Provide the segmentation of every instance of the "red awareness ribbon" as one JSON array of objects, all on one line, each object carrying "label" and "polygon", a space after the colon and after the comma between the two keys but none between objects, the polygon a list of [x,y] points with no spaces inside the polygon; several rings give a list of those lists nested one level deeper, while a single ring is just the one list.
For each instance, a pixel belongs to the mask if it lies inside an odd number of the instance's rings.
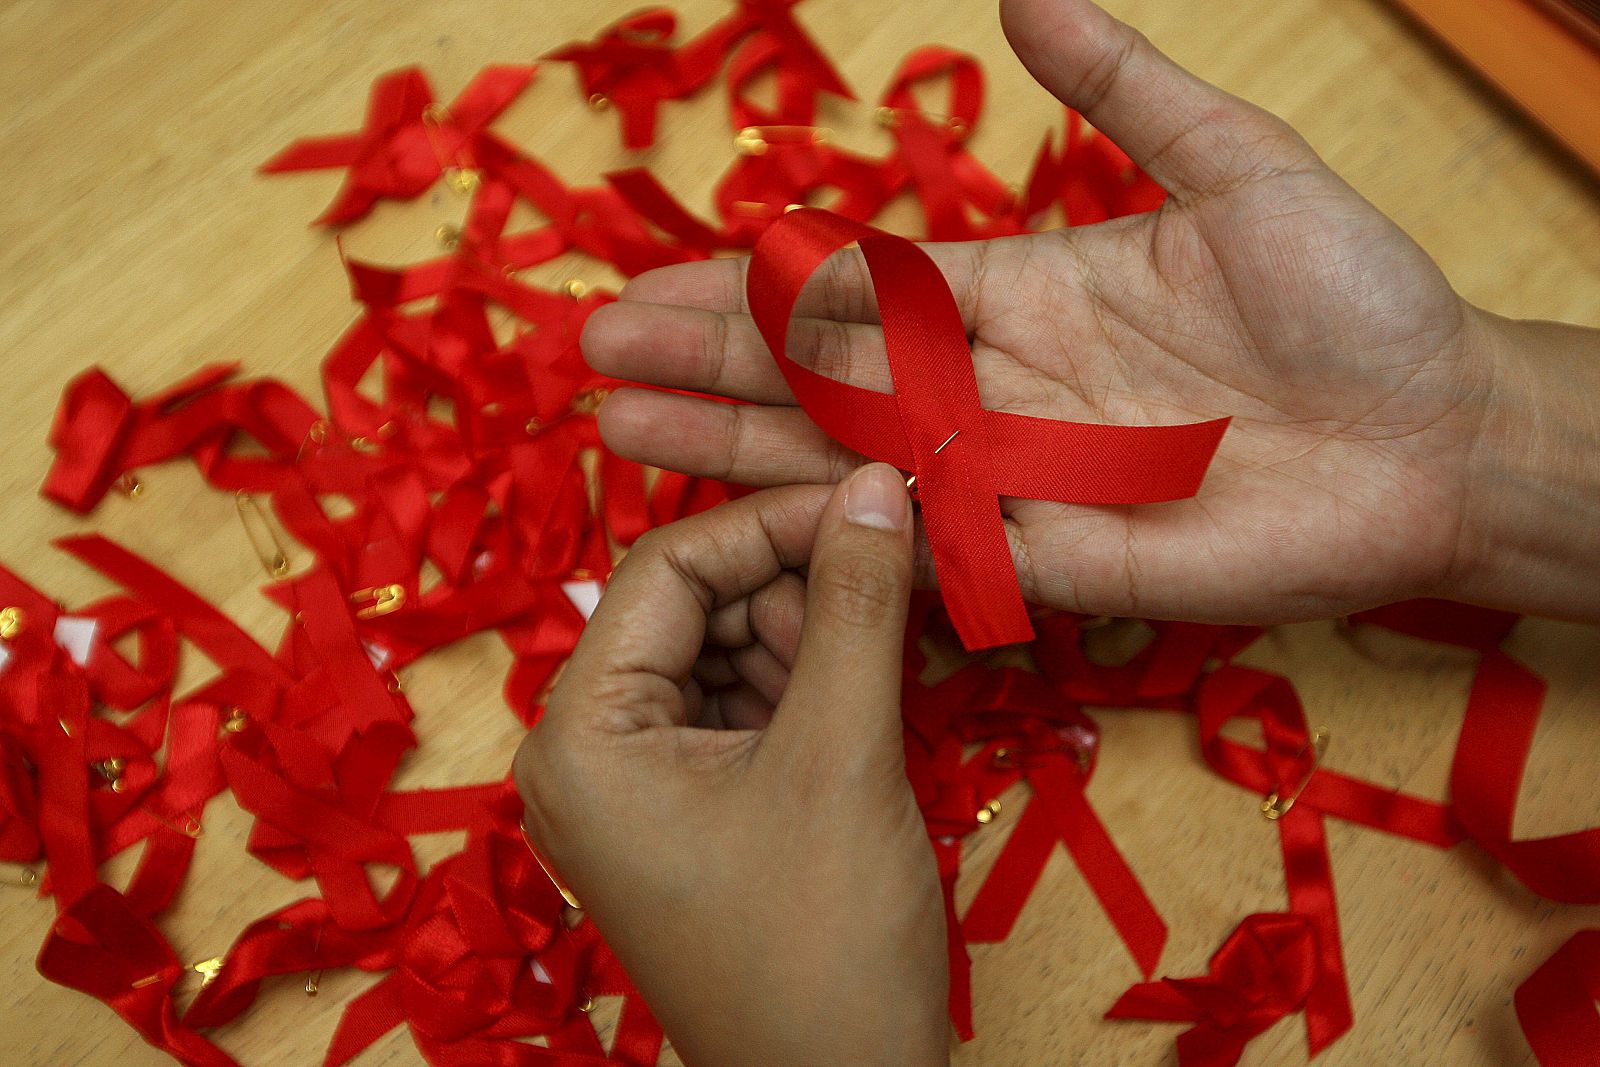
[{"label": "red awareness ribbon", "polygon": [[[1098,728],[1074,705],[1066,704],[1035,674],[1014,668],[987,669],[971,664],[933,688],[932,698],[913,696],[907,725],[936,741],[942,751],[934,759],[950,761],[944,775],[956,783],[940,802],[923,804],[932,832],[970,833],[978,827],[975,815],[981,805],[1021,779],[1035,792],[1001,855],[961,922],[968,941],[1003,941],[1035,884],[1053,843],[1059,841],[1068,851],[1143,974],[1149,976],[1157,965],[1169,931],[1085,795],[1098,743]],[[955,764],[963,742],[984,741],[984,747],[958,768]],[[943,814],[950,825],[937,824]]]},{"label": "red awareness ribbon", "polygon": [[1514,839],[1513,834],[1517,798],[1547,689],[1542,679],[1499,649],[1518,619],[1510,613],[1434,600],[1417,600],[1356,615],[1354,621],[1376,624],[1413,636],[1477,650],[1482,654],[1472,685],[1451,769],[1451,813],[1464,832],[1536,894],[1571,905],[1600,903],[1600,827],[1534,839]]},{"label": "red awareness ribbon", "polygon": [[[897,178],[902,172],[916,191],[925,215],[927,240],[960,241],[1014,234],[1020,229],[1013,217],[1014,199],[1011,189],[964,147],[976,127],[982,108],[983,76],[975,56],[943,47],[924,47],[909,54],[882,97],[878,115],[897,142],[897,150],[884,165]],[[944,114],[930,114],[921,110],[913,89],[920,84],[943,77],[950,80],[949,104]],[[969,206],[983,222],[969,222]]]},{"label": "red awareness ribbon", "polygon": [[676,15],[667,8],[651,8],[631,14],[604,29],[593,44],[571,43],[543,55],[544,60],[575,63],[582,89],[596,108],[614,105],[622,117],[622,135],[625,148],[645,148],[654,142],[657,110],[662,100],[678,96],[683,90],[670,40],[676,28]]},{"label": "red awareness ribbon", "polygon": [[1247,1042],[1285,1016],[1303,1008],[1318,980],[1318,933],[1313,923],[1301,915],[1264,913],[1247,916],[1211,958],[1207,976],[1182,979],[1168,978],[1131,987],[1107,1013],[1106,1018],[1168,1020],[1195,1024],[1176,1039],[1180,1067],[1231,1067],[1240,1060]]},{"label": "red awareness ribbon", "polygon": [[[759,117],[786,124],[808,124],[813,119],[817,94],[830,93],[849,100],[855,98],[826,57],[795,21],[791,10],[798,0],[742,0],[737,9],[676,50],[670,45],[677,18],[668,8],[653,8],[634,13],[606,28],[594,43],[571,43],[547,54],[544,59],[576,63],[583,91],[597,110],[614,105],[621,114],[623,145],[631,149],[647,148],[655,141],[658,108],[665,99],[685,99],[705,87],[716,76],[725,58],[745,40],[745,48],[736,53],[730,77],[730,102],[736,126],[753,125],[742,119]],[[742,83],[765,67],[775,68],[780,92],[776,113],[757,115],[739,91]]]},{"label": "red awareness ribbon", "polygon": [[38,957],[38,969],[45,978],[103,1000],[150,1043],[189,1067],[238,1067],[234,1060],[178,1019],[173,1000],[173,989],[185,970],[160,932],[111,887],[97,884],[61,911]]},{"label": "red awareness ribbon", "polygon": [[1053,203],[1061,206],[1063,223],[1070,226],[1088,225],[1127,215],[1158,209],[1167,197],[1165,191],[1110,140],[1088,127],[1080,115],[1068,108],[1060,153],[1054,151],[1054,135],[1046,134],[1018,207],[1017,224],[1020,230],[1034,230],[1043,220],[1044,213]]},{"label": "red awareness ribbon", "polygon": [[1600,1000],[1600,928],[1578,931],[1517,988],[1514,999],[1517,1017],[1541,1067],[1593,1067],[1600,1062],[1600,1016],[1595,1003]]},{"label": "red awareness ribbon", "polygon": [[1451,771],[1451,802],[1453,812],[1476,842],[1536,894],[1567,904],[1600,904],[1600,827],[1534,839],[1515,840],[1512,835],[1517,796],[1542,707],[1545,688],[1542,678],[1496,649],[1485,653],[1476,672]]},{"label": "red awareness ribbon", "polygon": [[534,78],[534,66],[492,66],[479,73],[448,108],[436,108],[431,87],[419,68],[406,68],[381,77],[374,83],[365,125],[359,132],[297,140],[260,167],[265,174],[344,167],[348,173],[343,187],[317,222],[334,227],[365,217],[380,199],[412,199],[427,190],[449,169],[469,169],[479,165],[480,144],[488,127],[521,93]]},{"label": "red awareness ribbon", "polygon": [[[928,537],[952,622],[968,651],[1030,640],[1034,633],[1023,603],[997,499],[1000,495],[1085,504],[1133,504],[1181,499],[1195,494],[1229,420],[1221,419],[1181,426],[1135,427],[1065,422],[982,409],[961,314],[937,265],[911,242],[813,208],[789,213],[773,224],[757,245],[748,271],[747,298],[754,320],[801,407],[829,436],[868,458],[887,462],[915,474]],[[830,254],[858,240],[877,293],[895,394],[882,394],[830,379],[797,363],[786,354],[788,321],[806,280]]]},{"label": "red awareness ribbon", "polygon": [[[1310,922],[1316,931],[1316,978],[1304,1000],[1309,1053],[1314,1056],[1348,1030],[1354,1022],[1342,951],[1337,905],[1322,812],[1304,799],[1318,779],[1333,776],[1317,767],[1310,732],[1298,700],[1282,678],[1228,664],[1209,676],[1201,685],[1196,705],[1202,751],[1208,762],[1226,776],[1249,780],[1252,788],[1288,794],[1304,783],[1297,798],[1277,820],[1290,911]],[[1434,824],[1444,821],[1438,807],[1390,794],[1372,806],[1404,826],[1408,817],[1425,831],[1446,832]],[[1259,720],[1267,747],[1262,754],[1220,737],[1221,727],[1231,718],[1241,715]],[[1357,792],[1354,781],[1343,778],[1340,785],[1326,789],[1329,794]],[[1392,806],[1382,803],[1392,797]]]}]

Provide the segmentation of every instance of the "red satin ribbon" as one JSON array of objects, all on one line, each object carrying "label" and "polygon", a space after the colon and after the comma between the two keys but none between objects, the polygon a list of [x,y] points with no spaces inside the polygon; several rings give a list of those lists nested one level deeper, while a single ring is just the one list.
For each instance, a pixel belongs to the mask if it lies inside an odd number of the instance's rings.
[{"label": "red satin ribbon", "polygon": [[[327,418],[285,386],[214,366],[140,401],[94,370],[71,382],[56,420],[47,496],[83,512],[136,469],[188,453],[212,486],[249,492],[288,535],[297,575],[266,590],[285,611],[282,642],[270,653],[190,591],[107,541],[72,538],[65,546],[129,591],[72,613],[95,631],[80,667],[53,640],[61,608],[0,570],[0,596],[28,618],[0,666],[0,857],[49,864],[43,884],[63,914],[40,959],[47,976],[103,997],[150,1041],[187,1063],[230,1063],[193,1031],[238,1017],[266,977],[349,966],[383,976],[346,1010],[331,1056],[347,1057],[403,1022],[428,1060],[454,1066],[655,1062],[662,1034],[591,924],[551,921],[555,896],[516,839],[520,805],[506,782],[412,791],[392,788],[414,740],[396,669],[464,636],[494,628],[514,655],[505,698],[531,722],[584,625],[561,584],[606,579],[614,552],[651,527],[717,504],[741,490],[666,471],[647,487],[640,467],[600,451],[598,495],[586,492],[580,457],[601,446],[592,415],[597,392],[614,384],[584,367],[577,337],[606,292],[539,290],[515,274],[573,250],[605,260],[625,275],[747,246],[778,223],[757,253],[750,303],[797,397],[823,428],[855,450],[915,472],[957,634],[972,647],[1030,635],[998,522],[997,495],[1124,504],[1193,494],[1224,424],[1139,429],[1052,422],[981,410],[960,321],[937,269],[905,242],[789,205],[828,195],[837,214],[862,223],[910,192],[935,238],[962,239],[1031,230],[1054,205],[1075,225],[1154,208],[1165,194],[1123,154],[1069,111],[1059,152],[1048,137],[1019,197],[965,148],[982,112],[982,71],[960,51],[927,48],[909,55],[882,97],[893,149],[878,159],[839,150],[814,130],[821,93],[850,93],[781,0],[749,0],[678,48],[663,9],[629,18],[573,59],[623,114],[626,141],[648,142],[660,101],[697,93],[726,65],[733,126],[757,126],[763,150],[737,156],[714,192],[715,223],[700,222],[645,171],[621,171],[595,187],[571,185],[488,130],[532,76],[529,67],[489,68],[446,110],[416,70],[381,78],[363,131],[297,143],[269,169],[345,168],[345,184],[323,222],[359,218],[381,199],[415,197],[453,168],[476,173],[458,243],[448,255],[400,269],[345,260],[362,316],[330,352],[323,368]],[[1033,654],[1046,677],[974,665],[931,687],[918,641],[952,636],[933,598],[919,595],[906,639],[906,766],[935,847],[946,901],[952,1020],[972,1035],[970,940],[1004,937],[1061,840],[1146,975],[1157,965],[1166,928],[1083,794],[1099,738],[1081,704],[1197,711],[1206,761],[1239,785],[1261,793],[1307,773],[1305,718],[1285,681],[1226,666],[1260,631],[1162,622],[1131,661],[1106,667],[1087,654],[1083,618],[1043,613]],[[1530,842],[1511,840],[1516,783],[1537,718],[1543,685],[1497,650],[1514,617],[1422,601],[1359,615],[1359,620],[1485,652],[1455,762],[1449,809],[1318,768],[1279,829],[1293,916],[1253,917],[1219,952],[1208,980],[1136,986],[1169,1016],[1197,1023],[1179,1047],[1225,1057],[1268,1015],[1305,1008],[1313,1052],[1349,1024],[1323,816],[1336,815],[1441,847],[1470,834],[1532,888],[1562,900],[1596,898],[1596,830]],[[172,998],[183,970],[151,921],[180,892],[208,799],[225,787],[256,817],[249,849],[289,879],[314,879],[321,895],[252,922],[181,1021]],[[781,346],[796,294],[822,258],[859,239],[879,294],[896,394],[881,395],[819,377],[787,359]],[[1592,941],[1576,939],[1530,979],[1517,1005],[1538,1054],[1566,1067],[1592,1043]],[[954,906],[962,843],[991,799],[1026,778],[1034,791],[963,920]],[[199,691],[173,695],[179,635],[215,661],[220,673]],[[467,849],[422,875],[410,853],[413,834],[465,831]],[[625,998],[610,1055],[576,1006],[584,995]],[[122,893],[100,883],[99,863],[138,844],[138,867]],[[1262,723],[1262,751],[1222,739],[1220,723],[1242,714]],[[399,611],[367,616],[363,588],[395,584],[406,592]],[[388,892],[371,889],[371,864],[401,870]],[[945,85],[944,113],[923,112],[917,94]],[[769,72],[778,90],[770,107],[749,92]],[[527,230],[510,229],[519,201],[541,217]]]},{"label": "red satin ribbon", "polygon": [[[824,93],[855,99],[827,59],[793,18],[792,9],[799,0],[742,0],[735,11],[677,49],[670,45],[677,18],[668,8],[650,8],[628,16],[607,28],[593,44],[571,43],[544,56],[548,59],[576,64],[582,89],[594,107],[614,105],[621,114],[623,145],[633,150],[648,147],[655,141],[658,108],[664,100],[688,98],[713,80],[727,55],[746,42],[735,58],[729,75],[734,126],[759,125],[759,120],[788,125],[810,124],[815,113],[817,95]],[[740,86],[763,68],[775,69],[779,86],[778,107],[773,113],[756,109],[741,95]]]},{"label": "red satin ribbon", "polygon": [[[1029,640],[1033,635],[1017,581],[996,498],[1001,495],[1087,504],[1134,504],[1192,497],[1228,424],[1226,418],[1184,426],[1142,427],[1080,424],[982,409],[960,312],[937,266],[910,242],[811,208],[785,214],[760,239],[748,269],[747,290],[751,313],[799,404],[826,433],[854,451],[915,473],[940,584],[956,630],[968,651]],[[786,351],[788,322],[805,281],[830,254],[858,240],[877,292],[895,395],[877,393],[827,378],[794,361]]]},{"label": "red satin ribbon", "polygon": [[1182,1067],[1231,1067],[1240,1060],[1247,1042],[1287,1015],[1304,1007],[1318,980],[1318,931],[1310,920],[1298,914],[1257,914],[1246,917],[1212,957],[1206,977],[1162,980],[1135,986],[1126,992],[1107,1013],[1106,1018],[1168,1020],[1196,1024],[1177,1039],[1178,1059]]},{"label": "red satin ribbon", "polygon": [[1514,1000],[1518,1019],[1541,1067],[1593,1067],[1600,1062],[1600,1016],[1595,1003],[1600,1000],[1600,929],[1588,929],[1577,932],[1517,988]]},{"label": "red satin ribbon", "polygon": [[535,76],[532,66],[488,67],[477,76],[447,109],[436,109],[431,87],[419,68],[406,68],[382,77],[373,86],[365,127],[360,132],[298,140],[260,167],[265,174],[340,167],[348,170],[345,185],[317,222],[333,227],[363,218],[380,199],[413,199],[436,183],[447,168],[467,169],[479,166],[480,145],[488,125],[516,99]]}]

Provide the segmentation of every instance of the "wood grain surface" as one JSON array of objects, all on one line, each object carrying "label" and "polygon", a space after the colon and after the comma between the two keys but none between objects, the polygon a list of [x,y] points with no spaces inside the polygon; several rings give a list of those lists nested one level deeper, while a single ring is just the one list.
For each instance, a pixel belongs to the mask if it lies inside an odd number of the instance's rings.
[{"label": "wood grain surface", "polygon": [[[68,604],[105,591],[105,583],[47,546],[53,536],[99,528],[164,565],[265,640],[274,622],[232,504],[181,463],[149,470],[143,499],[112,498],[82,522],[38,499],[48,423],[64,381],[97,362],[137,395],[206,360],[235,359],[317,396],[318,359],[353,315],[331,237],[307,226],[337,187],[334,174],[257,178],[254,167],[295,136],[357,127],[375,74],[418,61],[448,99],[485,63],[522,61],[622,15],[625,7],[532,0],[8,0],[0,5],[0,349],[6,417],[0,425],[4,563]],[[1355,186],[1418,238],[1467,297],[1500,313],[1600,324],[1600,188],[1411,25],[1377,0],[1108,0],[1183,64],[1290,119]],[[1356,1024],[1320,1063],[1514,1065],[1532,1062],[1510,1008],[1514,986],[1576,928],[1600,923],[1600,909],[1561,908],[1533,898],[1469,845],[1444,854],[1339,823],[1329,824]],[[1250,797],[1201,766],[1191,722],[1178,716],[1103,712],[1104,758],[1089,795],[1173,929],[1161,973],[1193,975],[1243,914],[1284,906],[1275,834]],[[959,1065],[1170,1065],[1175,1025],[1101,1021],[1103,1010],[1138,975],[1070,861],[1058,853],[1008,944],[975,948],[977,1040],[957,1051]],[[1248,663],[1286,673],[1333,737],[1330,764],[1385,784],[1440,798],[1472,666],[1459,652],[1321,623],[1280,628],[1247,654]],[[989,68],[989,108],[973,146],[1000,174],[1020,178],[1057,106],[1029,80],[1006,47],[991,0],[811,0],[800,13],[869,105],[829,107],[825,120],[847,144],[881,151],[869,103],[908,48],[935,41],[976,51]],[[1550,697],[1520,801],[1517,832],[1530,836],[1600,824],[1600,631],[1530,620],[1515,633],[1512,650],[1550,679]],[[641,161],[698,207],[731,154],[720,93],[666,109],[661,146],[635,155],[619,149],[614,118],[582,107],[570,68],[551,64],[501,127],[572,180]],[[99,1003],[42,981],[32,964],[54,909],[21,891],[0,889],[0,1063],[134,1067],[167,1063]],[[498,697],[507,654],[491,636],[431,656],[408,674],[422,748],[400,775],[406,788],[501,776],[521,732]],[[245,922],[304,893],[242,851],[248,820],[226,796],[212,803],[188,887],[164,924],[187,961],[219,954]],[[373,979],[353,972],[327,974],[315,1000],[290,979],[272,984],[247,1019],[213,1036],[246,1065],[318,1064],[343,1004]],[[443,188],[411,205],[385,207],[346,238],[353,253],[398,263],[431,254],[435,226],[458,219],[464,205]],[[971,841],[962,894],[969,899],[1026,800],[1020,793]],[[1292,1017],[1250,1045],[1246,1065],[1295,1064],[1306,1056],[1301,1018]],[[395,1031],[360,1058],[368,1066],[420,1062],[407,1034]],[[608,270],[573,259],[547,265],[534,278],[615,284]],[[725,10],[720,0],[676,0],[687,30],[696,30]],[[424,860],[449,854],[458,836],[421,839]],[[191,656],[187,680],[205,675]]]}]

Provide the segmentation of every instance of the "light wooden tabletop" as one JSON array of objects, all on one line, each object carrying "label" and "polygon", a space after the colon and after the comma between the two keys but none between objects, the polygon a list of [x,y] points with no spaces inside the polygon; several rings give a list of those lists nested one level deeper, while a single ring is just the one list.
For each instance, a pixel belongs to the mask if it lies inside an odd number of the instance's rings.
[{"label": "light wooden tabletop", "polygon": [[[47,546],[52,536],[99,528],[166,567],[266,639],[270,618],[233,505],[180,463],[148,471],[142,500],[111,498],[85,523],[38,499],[48,423],[64,381],[96,362],[138,395],[203,361],[232,358],[317,396],[318,359],[353,314],[330,236],[307,227],[337,186],[332,174],[259,179],[253,168],[295,136],[357,127],[372,77],[397,65],[423,63],[446,99],[485,63],[522,61],[571,38],[588,37],[626,8],[532,0],[338,0],[126,0],[120,3],[12,0],[0,6],[0,280],[0,357],[7,401],[0,436],[5,563],[70,605],[104,591],[104,583]],[[1198,73],[1287,117],[1362,192],[1419,239],[1467,297],[1500,313],[1600,324],[1600,188],[1379,0],[1111,0],[1109,6]],[[1511,1010],[1512,989],[1575,928],[1600,923],[1600,909],[1559,908],[1532,897],[1469,845],[1444,854],[1342,824],[1329,823],[1356,1026],[1321,1059],[1326,1065],[1531,1063]],[[1194,975],[1242,915],[1285,905],[1275,834],[1252,798],[1204,769],[1187,718],[1124,712],[1103,714],[1104,756],[1089,795],[1173,930],[1161,973]],[[977,1040],[958,1052],[958,1064],[1170,1064],[1176,1025],[1102,1022],[1102,1012],[1138,975],[1068,858],[1058,853],[1008,944],[975,948]],[[1385,784],[1440,798],[1472,667],[1469,658],[1431,645],[1311,624],[1274,631],[1245,660],[1290,676],[1316,722],[1332,727],[1331,765]],[[811,0],[800,14],[868,101],[909,47],[936,41],[976,51],[990,70],[990,105],[974,149],[1004,176],[1020,176],[1057,109],[1008,52],[989,0],[928,0],[914,4]],[[1593,770],[1600,753],[1600,631],[1528,621],[1510,646],[1552,684],[1518,814],[1518,833],[1532,836],[1600,824]],[[696,205],[729,157],[720,95],[667,109],[661,146],[641,157],[619,149],[613,118],[581,107],[570,68],[551,64],[501,127],[572,180],[641,160]],[[32,969],[53,905],[0,889],[0,1061],[129,1066],[166,1063],[99,1003],[44,982]],[[488,636],[428,658],[407,679],[423,747],[401,777],[405,787],[498,778],[521,732],[498,696],[507,656]],[[242,851],[248,819],[225,797],[213,802],[188,887],[164,924],[183,959],[214,956],[247,921],[304,893]],[[246,1064],[318,1064],[343,1004],[373,979],[329,973],[314,1001],[288,980],[270,987],[249,1017],[215,1038]],[[349,248],[367,258],[404,262],[431,253],[434,227],[461,212],[461,202],[446,193],[384,210],[348,235]],[[1251,1044],[1245,1064],[1291,1064],[1304,1060],[1302,1019],[1293,1016]],[[1020,796],[970,842],[963,898],[969,898],[1023,804]],[[866,106],[830,110],[827,121],[847,143],[880,148]],[[419,1055],[401,1030],[364,1054],[362,1064],[414,1064]],[[678,0],[685,27],[694,31],[725,10],[720,0]],[[549,284],[576,273],[610,284],[607,271],[565,260],[534,276]],[[424,859],[449,854],[458,837],[423,838]]]}]

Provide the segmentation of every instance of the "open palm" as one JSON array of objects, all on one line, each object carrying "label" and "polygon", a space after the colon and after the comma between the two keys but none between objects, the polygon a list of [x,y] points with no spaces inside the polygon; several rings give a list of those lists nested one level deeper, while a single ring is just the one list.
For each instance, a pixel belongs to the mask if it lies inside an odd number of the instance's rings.
[{"label": "open palm", "polygon": [[[1197,498],[1155,506],[1094,507],[1004,498],[1001,502],[1024,594],[1030,601],[1089,613],[1264,622],[1325,616],[1444,588],[1455,568],[1469,462],[1488,385],[1477,316],[1414,243],[1345,184],[1283,122],[1190,76],[1087,0],[1005,0],[1002,11],[1012,45],[1042,84],[1108,134],[1170,192],[1157,212],[1094,225],[984,242],[925,246],[944,272],[966,321],[984,407],[1089,423],[1168,424],[1232,415],[1233,421]],[[583,342],[594,367],[622,377],[752,401],[741,407],[641,389],[619,391],[603,407],[600,428],[614,451],[654,465],[756,485],[835,481],[862,459],[832,442],[798,408],[745,310],[743,261],[716,260],[656,270],[629,283],[621,301],[594,314]],[[858,252],[833,256],[803,293],[791,331],[789,354],[830,376],[888,393],[892,388],[870,283]]]}]

